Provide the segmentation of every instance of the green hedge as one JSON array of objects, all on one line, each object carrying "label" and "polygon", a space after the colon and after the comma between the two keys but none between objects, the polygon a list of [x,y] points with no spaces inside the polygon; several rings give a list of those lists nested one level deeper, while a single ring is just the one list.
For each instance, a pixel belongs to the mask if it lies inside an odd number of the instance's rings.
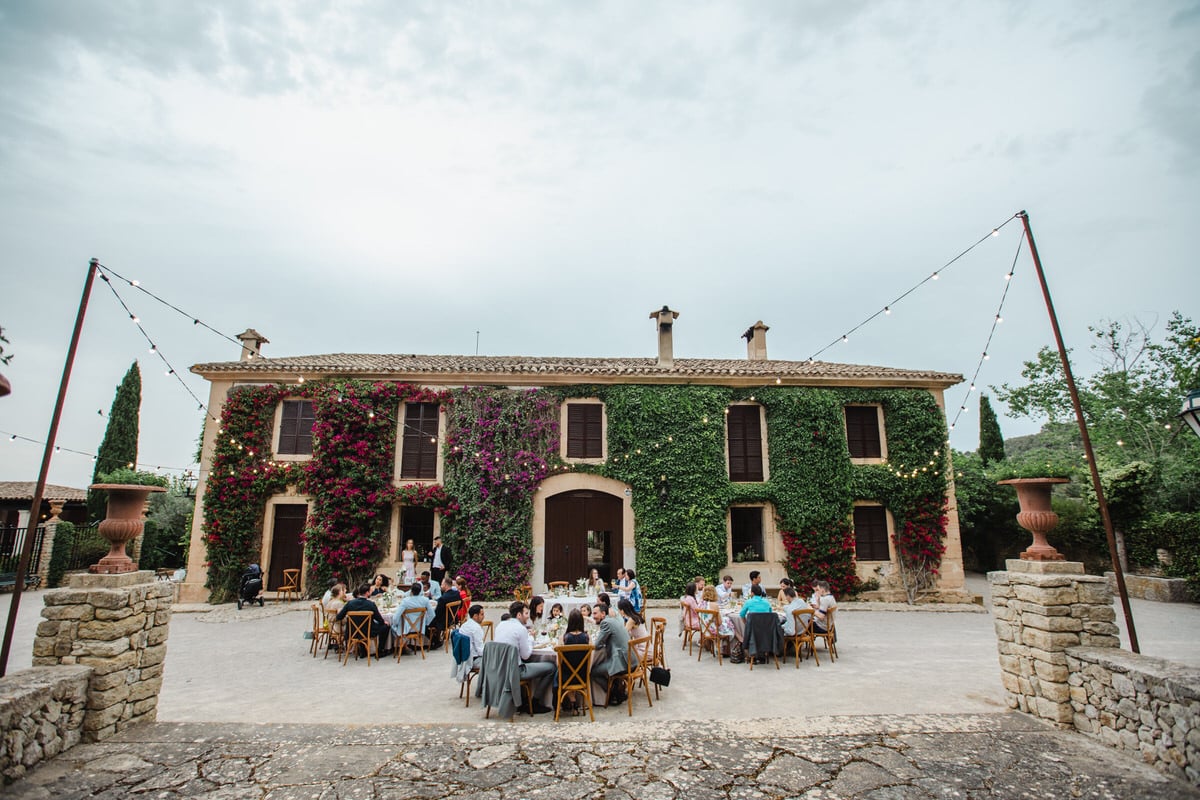
[{"label": "green hedge", "polygon": [[61,583],[68,566],[75,537],[75,524],[65,521],[60,521],[56,525],[47,577],[47,586],[51,588],[58,587]]}]

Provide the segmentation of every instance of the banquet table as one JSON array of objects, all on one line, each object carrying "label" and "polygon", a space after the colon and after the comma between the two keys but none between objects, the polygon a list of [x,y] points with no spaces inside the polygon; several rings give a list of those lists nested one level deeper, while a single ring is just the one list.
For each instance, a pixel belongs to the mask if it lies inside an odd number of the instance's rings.
[{"label": "banquet table", "polygon": [[543,609],[543,614],[548,617],[551,609],[555,603],[560,603],[563,607],[563,616],[569,616],[571,610],[578,608],[582,605],[586,604],[593,608],[598,601],[598,596],[594,594],[584,596],[579,596],[565,595],[561,596],[549,595],[544,596],[545,605]]}]

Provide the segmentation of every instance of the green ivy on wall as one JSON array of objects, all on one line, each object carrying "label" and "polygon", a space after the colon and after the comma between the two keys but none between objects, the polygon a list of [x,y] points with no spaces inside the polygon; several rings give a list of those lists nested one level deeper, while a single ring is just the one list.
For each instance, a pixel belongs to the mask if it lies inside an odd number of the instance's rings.
[{"label": "green ivy on wall", "polygon": [[[350,381],[237,389],[229,394],[205,499],[205,528],[214,601],[231,596],[242,569],[259,555],[263,503],[292,483],[313,498],[306,541],[311,587],[333,577],[370,572],[384,556],[385,520],[391,503],[415,500],[442,513],[442,534],[478,598],[503,597],[529,578],[532,565],[532,496],[546,476],[568,468],[617,480],[631,486],[639,579],[649,597],[676,597],[694,574],[716,577],[727,564],[727,512],[732,503],[770,503],[785,547],[787,572],[803,583],[825,578],[840,595],[858,590],[850,516],[855,499],[879,502],[892,511],[901,566],[918,590],[936,578],[945,536],[945,418],[930,393],[924,390],[773,387],[752,390],[707,386],[580,385],[523,391],[478,387],[433,393],[399,383]],[[441,403],[446,419],[443,487],[392,487],[397,407],[404,400]],[[768,480],[761,483],[730,483],[725,463],[725,410],[739,400],[762,404],[767,418]],[[601,465],[564,465],[558,457],[558,409],[564,399],[596,397],[606,405],[608,459]],[[314,454],[302,467],[269,462],[275,407],[285,396],[314,399]],[[850,403],[879,404],[884,408],[888,461],[879,465],[852,465],[846,443],[843,407]]]}]

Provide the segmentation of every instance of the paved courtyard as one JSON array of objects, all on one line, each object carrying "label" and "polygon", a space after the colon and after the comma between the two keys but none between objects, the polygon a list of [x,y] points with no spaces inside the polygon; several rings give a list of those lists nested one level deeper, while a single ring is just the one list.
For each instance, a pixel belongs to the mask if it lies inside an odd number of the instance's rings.
[{"label": "paved courtyard", "polygon": [[[838,620],[840,659],[828,660],[754,668],[687,656],[674,636],[676,615],[668,608],[658,612],[670,619],[667,658],[674,679],[651,709],[638,694],[631,719],[624,708],[598,709],[595,725],[583,718],[519,717],[513,723],[485,720],[477,702],[464,708],[445,652],[372,663],[313,658],[302,635],[309,623],[307,604],[268,604],[265,609],[206,608],[173,616],[158,722],[101,743],[76,747],[5,790],[11,797],[212,797],[216,798],[531,797],[695,798],[820,797],[920,798],[931,797],[1199,797],[1200,792],[1079,734],[1055,730],[1005,708],[990,615],[982,608],[922,612],[846,605]],[[1200,665],[1200,606],[1134,602],[1143,652]],[[42,599],[37,593],[25,596],[10,670],[25,667]],[[971,588],[982,594],[987,587],[975,579]]]}]

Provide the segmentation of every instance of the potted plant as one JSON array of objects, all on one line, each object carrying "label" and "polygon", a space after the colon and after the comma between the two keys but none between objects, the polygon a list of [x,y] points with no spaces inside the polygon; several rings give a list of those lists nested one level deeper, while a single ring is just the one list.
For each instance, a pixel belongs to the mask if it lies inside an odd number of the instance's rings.
[{"label": "potted plant", "polygon": [[123,468],[107,473],[97,475],[98,482],[88,487],[92,490],[102,490],[107,492],[107,517],[99,523],[98,533],[110,543],[110,552],[89,568],[89,572],[100,574],[115,574],[136,571],[137,566],[125,552],[126,543],[136,538],[145,529],[142,516],[149,494],[153,492],[166,492],[167,478],[152,473]]},{"label": "potted plant", "polygon": [[1022,560],[1046,561],[1060,561],[1066,559],[1046,540],[1046,534],[1058,525],[1059,517],[1052,509],[1051,494],[1054,485],[1068,483],[1075,466],[1059,458],[1030,456],[1023,459],[1002,462],[991,472],[999,485],[1012,485],[1016,491],[1020,511],[1016,517],[1018,524],[1032,534],[1034,542],[1019,555]]}]

